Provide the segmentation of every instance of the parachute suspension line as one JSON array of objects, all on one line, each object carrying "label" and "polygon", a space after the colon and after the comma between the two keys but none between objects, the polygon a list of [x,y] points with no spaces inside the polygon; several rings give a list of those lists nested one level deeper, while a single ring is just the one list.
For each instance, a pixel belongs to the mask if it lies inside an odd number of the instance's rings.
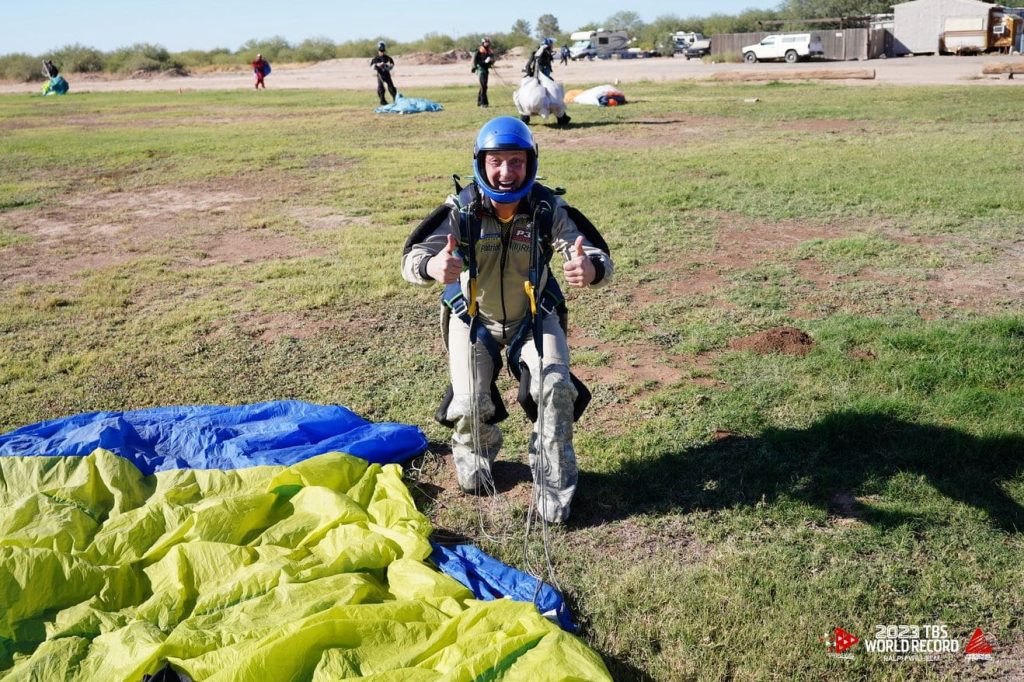
[{"label": "parachute suspension line", "polygon": [[[474,197],[468,207],[459,206],[460,214],[467,217],[462,223],[468,251],[464,256],[467,262],[469,295],[468,300],[468,314],[471,320],[469,332],[470,338],[470,411],[473,454],[477,472],[490,471],[489,462],[485,463],[481,450],[479,391],[480,381],[477,359],[478,347],[478,330],[481,323],[478,316],[478,273],[475,249],[477,237],[476,230],[478,222],[468,218],[476,217],[481,209],[479,191],[474,189]],[[492,475],[485,476],[477,475],[474,479],[474,495],[476,499],[477,525],[481,536],[493,542],[500,542],[500,538],[496,537],[489,532],[485,520],[483,497],[487,496],[493,501],[499,497]],[[454,175],[456,190],[456,203],[460,194],[459,177]]]},{"label": "parachute suspension line", "polygon": [[[559,590],[551,558],[547,508],[548,500],[547,490],[548,456],[545,440],[545,377],[544,373],[543,310],[539,305],[540,290],[541,247],[537,216],[543,206],[549,211],[554,210],[547,201],[538,201],[532,216],[530,265],[528,281],[524,282],[524,287],[530,306],[533,339],[538,359],[537,371],[534,375],[538,384],[536,432],[536,456],[532,474],[536,493],[531,495],[524,536],[524,564],[537,580],[533,600],[537,602],[543,583],[547,582]],[[529,540],[538,496],[541,502],[539,511],[544,559],[544,577],[533,567],[529,554]]]},{"label": "parachute suspension line", "polygon": [[499,59],[495,59],[492,63],[492,72],[496,75],[503,85],[507,87],[512,87],[502,76],[497,69],[496,65]]}]

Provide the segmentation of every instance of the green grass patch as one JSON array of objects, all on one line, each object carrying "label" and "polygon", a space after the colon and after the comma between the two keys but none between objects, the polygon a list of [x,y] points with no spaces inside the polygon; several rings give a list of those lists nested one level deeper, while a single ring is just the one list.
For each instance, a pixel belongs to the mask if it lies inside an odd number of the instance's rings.
[{"label": "green grass patch", "polygon": [[[978,626],[1001,643],[996,660],[1019,661],[1024,505],[1024,310],[1018,294],[1024,197],[1006,187],[1024,174],[1024,160],[1006,151],[1005,131],[1024,122],[1024,91],[1016,88],[640,83],[630,87],[631,105],[612,110],[574,106],[569,130],[535,123],[543,176],[600,227],[616,258],[616,278],[607,289],[568,293],[571,325],[585,339],[571,350],[574,364],[594,377],[635,369],[637,375],[592,381],[593,403],[574,431],[582,478],[571,524],[551,531],[558,579],[584,624],[583,634],[620,680],[759,679],[958,679],[979,671],[961,660],[896,664],[858,650],[853,661],[831,659],[819,639],[837,626],[870,638],[878,624],[946,624],[962,642]],[[408,90],[443,103],[444,113],[393,117],[372,114],[372,92],[305,91],[74,94],[58,99],[0,96],[0,275],[0,430],[78,412],[172,404],[237,403],[286,398],[345,404],[368,418],[420,424],[440,450],[450,434],[430,420],[448,378],[437,322],[438,289],[407,286],[397,270],[408,232],[451,191],[451,173],[470,175],[472,142],[482,122],[506,109],[479,110],[469,86]],[[730,350],[730,340],[783,325],[800,327],[815,343],[804,357]],[[438,527],[477,536],[475,502],[434,492],[422,501]],[[507,511],[513,529],[504,543],[477,538],[485,549],[521,568],[524,507],[517,496]],[[530,426],[512,408],[503,460],[523,467]],[[510,102],[512,87],[498,86],[492,101]],[[949,173],[949,149],[968,149]]]}]

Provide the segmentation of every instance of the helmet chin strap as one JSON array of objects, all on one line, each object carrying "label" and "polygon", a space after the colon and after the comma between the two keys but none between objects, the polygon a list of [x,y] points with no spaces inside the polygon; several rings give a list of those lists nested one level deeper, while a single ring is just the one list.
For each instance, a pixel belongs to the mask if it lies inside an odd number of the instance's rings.
[{"label": "helmet chin strap", "polygon": [[536,160],[531,161],[532,168],[528,172],[528,177],[518,189],[504,191],[494,187],[488,182],[486,176],[480,169],[483,153],[480,153],[481,158],[474,163],[474,180],[482,192],[494,203],[515,204],[527,195],[535,182],[536,172]]}]

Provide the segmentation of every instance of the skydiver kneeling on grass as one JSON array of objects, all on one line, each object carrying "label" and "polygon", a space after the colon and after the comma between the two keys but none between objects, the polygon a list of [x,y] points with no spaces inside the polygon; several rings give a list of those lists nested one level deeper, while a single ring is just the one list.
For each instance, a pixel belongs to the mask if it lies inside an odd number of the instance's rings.
[{"label": "skydiver kneeling on grass", "polygon": [[491,468],[503,441],[498,423],[508,415],[495,383],[502,364],[500,352],[504,347],[510,372],[520,381],[519,401],[535,425],[528,450],[534,485],[534,504],[546,522],[566,521],[579,476],[572,441],[573,426],[591,395],[569,371],[569,351],[566,339],[566,307],[549,263],[555,251],[564,255],[563,274],[569,286],[581,288],[605,286],[614,271],[607,244],[589,220],[552,191],[536,182],[539,152],[528,127],[514,117],[493,118],[479,130],[474,151],[474,181],[451,196],[416,228],[404,247],[402,277],[414,284],[443,283],[442,327],[448,352],[451,384],[434,418],[453,429],[452,451],[461,490],[477,494],[494,492]]}]

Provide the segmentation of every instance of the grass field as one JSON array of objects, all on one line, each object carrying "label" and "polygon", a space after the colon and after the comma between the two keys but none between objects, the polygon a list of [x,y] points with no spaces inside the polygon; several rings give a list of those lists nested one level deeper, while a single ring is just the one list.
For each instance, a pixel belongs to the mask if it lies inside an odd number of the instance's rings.
[{"label": "grass field", "polygon": [[[574,369],[593,389],[594,403],[576,427],[581,480],[571,522],[552,531],[551,551],[558,579],[583,624],[582,635],[603,657],[617,680],[1021,679],[1024,673],[1024,228],[1023,89],[1006,87],[890,88],[802,84],[720,85],[645,83],[627,88],[631,104],[613,109],[574,107],[569,129],[534,124],[546,183],[568,187],[568,199],[602,228],[617,264],[612,287],[570,295]],[[508,421],[498,500],[478,503],[457,493],[444,430],[429,420],[448,379],[436,318],[438,290],[407,287],[397,271],[403,243],[411,228],[445,196],[453,173],[469,174],[476,129],[511,106],[477,110],[474,90],[454,87],[406,93],[441,101],[444,113],[398,117],[373,114],[373,92],[294,91],[69,95],[63,98],[0,96],[0,430],[81,411],[292,398],[347,405],[368,418],[419,424],[432,439],[431,452],[408,471],[414,492],[442,536],[466,536],[514,566],[537,562],[537,538],[524,553],[522,536],[529,490],[525,419],[517,410]],[[892,661],[857,644],[850,660],[830,656],[821,638],[838,626],[868,641],[882,625],[944,625],[961,646],[980,627],[996,653],[985,663],[946,653],[934,661]],[[492,102],[511,102],[509,88],[492,88]]]}]

